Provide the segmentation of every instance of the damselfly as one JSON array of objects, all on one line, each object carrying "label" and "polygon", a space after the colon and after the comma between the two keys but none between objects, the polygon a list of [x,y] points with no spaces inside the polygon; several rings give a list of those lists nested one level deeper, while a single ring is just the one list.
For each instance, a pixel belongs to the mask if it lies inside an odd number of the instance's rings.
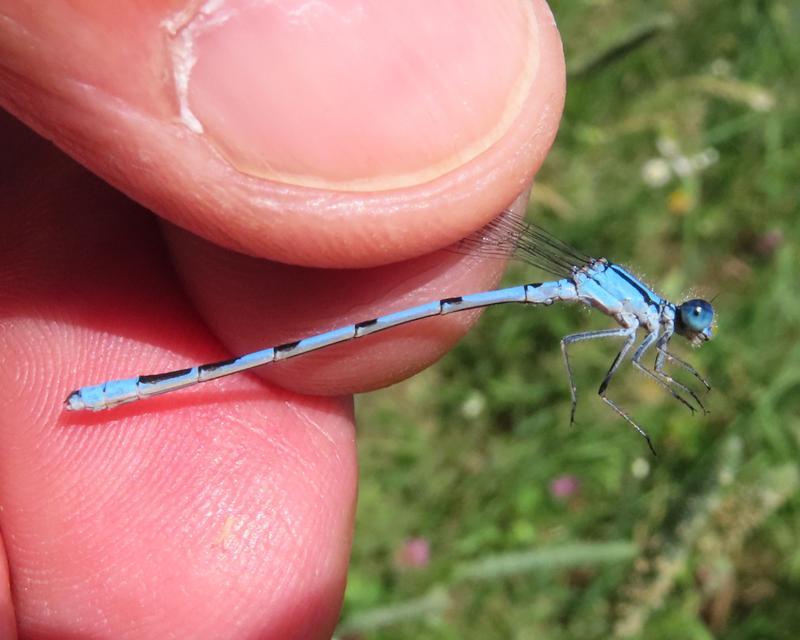
[{"label": "damselfly", "polygon": [[[227,360],[154,375],[142,375],[83,387],[71,393],[65,403],[68,410],[100,410],[189,387],[196,384],[270,364],[425,318],[507,303],[550,305],[556,302],[576,302],[601,311],[615,320],[620,327],[568,335],[560,341],[571,394],[570,422],[574,422],[577,397],[568,351],[572,343],[601,338],[621,338],[623,343],[601,383],[598,392],[603,401],[637,430],[655,454],[649,435],[606,394],[609,383],[636,342],[639,329],[645,334],[634,350],[631,360],[635,367],[654,380],[693,412],[697,409],[706,412],[702,402],[694,391],[668,374],[663,367],[668,359],[686,370],[710,390],[708,382],[689,364],[668,351],[669,340],[677,333],[698,347],[712,337],[713,307],[703,299],[691,299],[677,305],[659,296],[626,269],[604,258],[593,258],[578,251],[533,223],[524,222],[509,211],[456,246],[457,252],[488,256],[516,257],[555,276],[557,280],[527,284],[438,300]],[[642,361],[650,348],[655,348],[655,363],[650,367]]]}]

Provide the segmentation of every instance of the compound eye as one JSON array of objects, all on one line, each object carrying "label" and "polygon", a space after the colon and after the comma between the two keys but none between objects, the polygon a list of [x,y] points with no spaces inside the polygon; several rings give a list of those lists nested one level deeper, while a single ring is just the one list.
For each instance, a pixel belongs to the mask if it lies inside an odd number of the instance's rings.
[{"label": "compound eye", "polygon": [[713,309],[710,303],[704,300],[698,299],[685,301],[680,307],[681,319],[684,324],[693,332],[699,333],[709,328],[713,321]]}]

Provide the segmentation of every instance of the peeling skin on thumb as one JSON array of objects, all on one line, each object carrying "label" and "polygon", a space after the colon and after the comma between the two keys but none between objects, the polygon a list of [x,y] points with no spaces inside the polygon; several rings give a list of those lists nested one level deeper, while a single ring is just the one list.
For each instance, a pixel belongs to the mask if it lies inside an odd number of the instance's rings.
[{"label": "peeling skin on thumb", "polygon": [[167,45],[171,61],[174,88],[178,102],[180,120],[192,131],[198,134],[205,133],[202,124],[191,110],[188,99],[188,88],[192,70],[197,61],[195,49],[195,40],[204,32],[222,25],[236,13],[236,9],[226,6],[226,0],[209,0],[198,7],[195,2],[160,23],[167,35]]}]

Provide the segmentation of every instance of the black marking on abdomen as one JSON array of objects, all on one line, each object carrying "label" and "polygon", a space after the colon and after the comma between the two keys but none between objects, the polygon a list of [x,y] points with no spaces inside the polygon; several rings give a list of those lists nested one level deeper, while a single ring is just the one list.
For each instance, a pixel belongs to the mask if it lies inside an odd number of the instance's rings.
[{"label": "black marking on abdomen", "polygon": [[198,367],[199,374],[206,373],[210,373],[215,371],[220,368],[228,366],[234,364],[239,358],[232,358],[232,359],[205,364]]},{"label": "black marking on abdomen", "polygon": [[355,330],[357,331],[361,329],[367,328],[378,323],[378,319],[376,318],[368,320],[362,321],[354,325]]},{"label": "black marking on abdomen", "polygon": [[277,355],[277,353],[284,353],[289,352],[295,349],[299,345],[301,341],[299,340],[293,342],[287,343],[274,347],[274,351]]},{"label": "black marking on abdomen", "polygon": [[441,306],[447,305],[451,305],[460,304],[463,300],[463,296],[459,296],[455,297],[447,298],[439,300]]},{"label": "black marking on abdomen", "polygon": [[160,374],[139,376],[138,383],[145,384],[152,384],[175,378],[180,378],[192,371],[192,367],[180,370]]},{"label": "black marking on abdomen", "polygon": [[528,289],[532,289],[531,290],[539,288],[545,283],[529,283],[524,285],[524,291],[526,300],[524,301],[529,302],[531,302],[527,299],[529,294]]}]

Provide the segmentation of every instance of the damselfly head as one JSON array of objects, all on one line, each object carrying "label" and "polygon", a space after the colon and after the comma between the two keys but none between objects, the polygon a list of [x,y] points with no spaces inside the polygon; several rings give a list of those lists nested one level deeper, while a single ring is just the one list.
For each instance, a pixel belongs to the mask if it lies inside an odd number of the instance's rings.
[{"label": "damselfly head", "polygon": [[696,346],[699,346],[712,337],[712,326],[714,319],[714,313],[712,305],[707,301],[700,299],[693,299],[684,302],[678,306],[675,331],[688,339]]}]

